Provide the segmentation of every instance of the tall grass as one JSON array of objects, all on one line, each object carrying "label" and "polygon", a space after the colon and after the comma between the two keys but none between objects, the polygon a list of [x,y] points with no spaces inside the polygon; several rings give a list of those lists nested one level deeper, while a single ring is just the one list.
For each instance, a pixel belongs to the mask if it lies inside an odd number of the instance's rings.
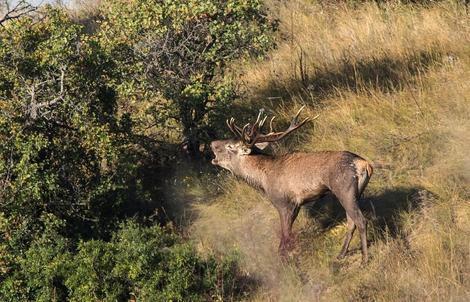
[{"label": "tall grass", "polygon": [[[281,264],[276,255],[279,229],[277,213],[265,198],[250,187],[227,176],[220,177],[216,183],[222,192],[212,201],[199,202],[195,207],[197,215],[190,229],[190,235],[197,241],[202,252],[210,250],[222,253],[239,251],[246,274],[260,281],[257,290],[247,298],[254,301],[376,300],[381,301],[467,301],[470,297],[470,200],[469,196],[470,164],[468,153],[470,146],[470,20],[463,7],[455,2],[445,2],[427,7],[393,4],[324,5],[301,0],[267,2],[271,12],[281,23],[278,47],[262,63],[248,62],[233,69],[240,75],[240,84],[244,86],[246,98],[239,102],[242,107],[263,107],[277,114],[284,123],[300,104],[307,104],[309,115],[320,113],[320,118],[308,129],[275,148],[276,152],[298,149],[310,151],[330,149],[353,151],[383,166],[376,170],[361,204],[369,220],[369,234],[372,259],[365,267],[360,267],[360,252],[354,249],[344,261],[334,260],[346,231],[344,213],[334,200],[320,202],[303,211],[295,225],[298,243],[289,264]],[[353,246],[359,246],[356,237]]]}]

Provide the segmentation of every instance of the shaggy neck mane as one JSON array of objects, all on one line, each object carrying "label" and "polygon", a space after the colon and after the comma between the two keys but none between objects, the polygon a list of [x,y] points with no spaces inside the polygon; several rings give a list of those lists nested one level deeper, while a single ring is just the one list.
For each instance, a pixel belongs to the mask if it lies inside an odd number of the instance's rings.
[{"label": "shaggy neck mane", "polygon": [[265,191],[266,187],[265,186],[267,178],[266,163],[272,159],[269,155],[252,155],[246,156],[240,161],[240,165],[238,170],[235,174],[240,177],[252,186],[258,189]]}]

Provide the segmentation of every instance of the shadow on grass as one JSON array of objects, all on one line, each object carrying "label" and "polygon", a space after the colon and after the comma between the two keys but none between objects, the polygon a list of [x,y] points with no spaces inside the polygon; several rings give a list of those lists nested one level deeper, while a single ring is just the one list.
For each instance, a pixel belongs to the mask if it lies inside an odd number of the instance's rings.
[{"label": "shadow on grass", "polygon": [[300,63],[296,66],[291,79],[286,83],[280,83],[274,80],[269,83],[264,90],[258,92],[258,96],[274,100],[285,101],[291,99],[293,95],[301,96],[302,100],[315,100],[322,99],[334,94],[339,90],[362,91],[366,91],[371,89],[386,92],[390,92],[400,90],[412,83],[414,76],[424,73],[434,64],[440,60],[441,56],[440,52],[433,50],[422,51],[402,59],[398,59],[387,57],[375,58],[359,61],[352,61],[345,59],[338,63],[338,67],[330,70],[324,70],[306,71],[306,67],[300,67]]},{"label": "shadow on grass", "polygon": [[[368,226],[369,230],[373,230],[375,235],[373,239],[381,239],[388,235],[394,238],[399,237],[403,234],[403,228],[402,221],[399,217],[400,214],[410,212],[416,210],[425,202],[433,198],[432,193],[421,188],[401,187],[394,189],[388,189],[376,195],[361,198],[360,203],[360,207],[368,221]],[[342,223],[347,219],[344,210],[336,198],[331,194],[314,203],[309,204],[305,207],[309,217],[315,220],[319,226],[321,231],[326,231]]]},{"label": "shadow on grass", "polygon": [[[208,149],[208,142],[212,140],[233,137],[226,126],[226,120],[234,116],[238,124],[242,125],[255,119],[260,109],[265,108],[267,115],[275,112],[277,107],[286,105],[295,96],[308,103],[317,103],[323,99],[335,94],[340,90],[347,90],[357,92],[366,92],[370,90],[377,90],[385,92],[391,92],[403,89],[409,85],[413,85],[417,75],[424,74],[433,65],[440,61],[442,54],[436,50],[429,50],[416,53],[400,59],[384,57],[380,58],[373,58],[355,62],[345,59],[338,63],[338,67],[334,68],[307,72],[305,68],[301,69],[286,82],[279,82],[274,79],[262,89],[255,92],[255,98],[240,96],[241,101],[226,104],[226,107],[211,112],[209,117],[211,126],[205,129],[206,149]],[[285,124],[278,124],[277,127],[282,128]]]}]

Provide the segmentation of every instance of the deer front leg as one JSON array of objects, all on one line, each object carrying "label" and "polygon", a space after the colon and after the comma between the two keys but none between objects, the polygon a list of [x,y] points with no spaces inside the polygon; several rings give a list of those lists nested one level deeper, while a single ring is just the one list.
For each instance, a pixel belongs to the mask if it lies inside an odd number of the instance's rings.
[{"label": "deer front leg", "polygon": [[292,226],[299,212],[300,206],[293,204],[289,203],[284,206],[278,208],[280,218],[281,228],[281,238],[279,248],[279,252],[281,256],[285,257],[288,251],[292,250],[294,246],[294,239],[292,235]]}]

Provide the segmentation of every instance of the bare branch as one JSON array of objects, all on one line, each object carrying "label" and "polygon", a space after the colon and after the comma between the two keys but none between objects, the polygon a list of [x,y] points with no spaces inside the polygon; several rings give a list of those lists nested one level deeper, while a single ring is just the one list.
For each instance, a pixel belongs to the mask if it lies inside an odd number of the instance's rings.
[{"label": "bare branch", "polygon": [[[34,120],[38,118],[40,113],[41,109],[49,108],[59,102],[64,100],[64,96],[65,92],[64,85],[65,73],[66,67],[62,67],[60,70],[60,74],[59,78],[54,77],[51,79],[37,83],[33,82],[30,86],[29,91],[30,99],[30,103],[27,110],[31,119]],[[57,95],[51,99],[43,102],[38,103],[37,98],[44,94],[43,89],[44,85],[48,84],[52,85],[57,82],[59,85],[59,91]],[[42,112],[41,116],[43,116],[51,111]],[[45,96],[48,97],[48,94]]]},{"label": "bare branch", "polygon": [[37,10],[37,6],[32,5],[26,1],[22,0],[20,0],[14,7],[10,7],[9,1],[3,1],[4,10],[5,10],[2,14],[0,18],[0,26],[3,26],[4,23],[10,20],[17,19],[21,17],[29,14]]}]

